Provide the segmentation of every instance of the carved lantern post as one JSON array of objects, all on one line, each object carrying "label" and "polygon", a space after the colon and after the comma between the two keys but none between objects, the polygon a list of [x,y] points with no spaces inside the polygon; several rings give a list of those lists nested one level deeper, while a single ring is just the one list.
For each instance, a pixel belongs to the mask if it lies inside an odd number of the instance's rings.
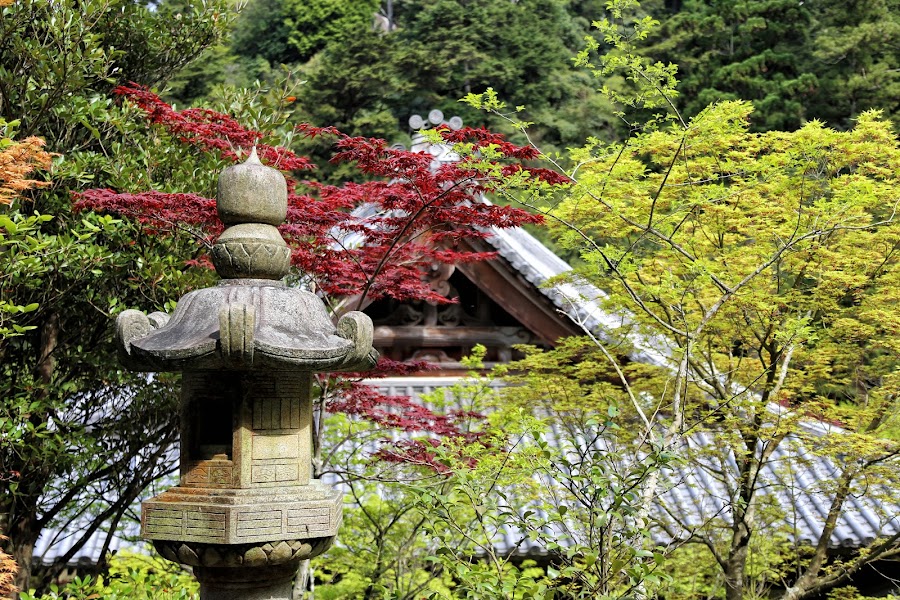
[{"label": "carved lantern post", "polygon": [[183,371],[181,407],[181,455],[179,484],[142,505],[142,533],[164,557],[193,567],[204,600],[291,598],[291,581],[301,560],[320,554],[332,544],[341,521],[342,494],[311,478],[311,388],[313,372],[369,369],[378,357],[372,347],[372,322],[359,311],[345,314],[335,328],[321,300],[310,292],[288,287],[281,281],[290,266],[290,251],[276,228],[286,218],[287,190],[283,174],[260,163],[254,152],[245,163],[228,168],[220,175],[216,207],[227,227],[212,250],[212,260],[222,279],[217,286],[194,291],[182,297],[172,315],[125,310],[116,321],[123,364],[139,371]]}]

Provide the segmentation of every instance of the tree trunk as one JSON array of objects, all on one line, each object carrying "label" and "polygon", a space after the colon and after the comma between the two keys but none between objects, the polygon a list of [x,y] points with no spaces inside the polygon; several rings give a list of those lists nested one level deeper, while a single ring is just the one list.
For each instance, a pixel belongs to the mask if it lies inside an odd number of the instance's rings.
[{"label": "tree trunk", "polygon": [[819,578],[820,572],[826,561],[831,535],[835,529],[845,501],[850,492],[855,472],[848,469],[843,469],[838,480],[839,484],[824,523],[822,531],[813,554],[808,565],[795,583],[787,588],[781,600],[798,600],[810,594],[820,582]]},{"label": "tree trunk", "polygon": [[[28,591],[31,579],[34,547],[41,532],[37,516],[40,491],[45,487],[50,475],[50,470],[45,463],[39,467],[35,465],[7,465],[7,467],[21,472],[20,479],[20,493],[7,498],[0,509],[0,533],[9,538],[5,545],[18,566],[15,582],[16,587],[21,591]],[[59,332],[59,314],[53,311],[45,319],[40,329],[40,338],[34,370],[36,377],[43,385],[34,391],[35,400],[46,398],[53,376],[55,363],[54,354],[58,344]],[[45,415],[35,413],[29,418],[36,428],[44,424]]]},{"label": "tree trunk", "polygon": [[[39,356],[35,371],[37,376],[45,385],[49,386],[52,380],[55,363],[53,354],[57,347],[59,335],[59,317],[58,313],[54,312],[48,316],[41,329],[40,340]],[[41,393],[46,394],[43,390]]]},{"label": "tree trunk", "polygon": [[18,566],[18,572],[16,573],[15,586],[21,591],[27,591],[29,588],[32,568],[33,554],[37,536],[31,531],[27,530],[35,527],[28,527],[29,523],[34,524],[34,519],[28,519],[26,522],[20,521],[16,527],[17,531],[9,531],[10,540],[8,543],[9,553],[13,558]]},{"label": "tree trunk", "polygon": [[732,527],[733,532],[730,547],[724,566],[724,571],[726,591],[726,600],[743,600],[743,591],[751,532],[748,524],[752,522],[754,513],[754,502],[752,488],[748,482],[752,480],[749,474],[751,469],[745,468],[742,475],[743,491],[740,497],[743,508],[731,504],[735,521]]},{"label": "tree trunk", "polygon": [[737,544],[729,554],[725,567],[726,600],[743,600],[743,591],[744,575],[748,549],[747,540]]}]

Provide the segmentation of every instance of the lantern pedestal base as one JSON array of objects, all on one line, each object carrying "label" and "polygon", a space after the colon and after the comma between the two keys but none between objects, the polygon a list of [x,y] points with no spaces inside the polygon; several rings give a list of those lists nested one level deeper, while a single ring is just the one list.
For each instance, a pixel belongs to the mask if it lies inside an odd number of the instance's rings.
[{"label": "lantern pedestal base", "polygon": [[317,556],[327,550],[333,543],[335,536],[317,538],[277,541],[253,544],[244,544],[226,545],[154,540],[153,545],[159,553],[168,560],[193,567],[212,568],[251,568],[266,567],[294,563]]},{"label": "lantern pedestal base", "polygon": [[343,498],[339,491],[315,481],[309,485],[235,490],[225,489],[195,488],[176,486],[142,504],[142,537],[154,541],[174,541],[212,545],[241,545],[296,540],[308,540],[336,536],[341,522]]},{"label": "lantern pedestal base", "polygon": [[201,600],[291,600],[293,580],[301,561],[318,556],[332,545],[341,522],[342,494],[315,481],[309,485],[254,489],[220,489],[177,486],[144,503],[142,511],[142,536],[152,541],[157,551],[166,559],[192,567],[200,584]]}]

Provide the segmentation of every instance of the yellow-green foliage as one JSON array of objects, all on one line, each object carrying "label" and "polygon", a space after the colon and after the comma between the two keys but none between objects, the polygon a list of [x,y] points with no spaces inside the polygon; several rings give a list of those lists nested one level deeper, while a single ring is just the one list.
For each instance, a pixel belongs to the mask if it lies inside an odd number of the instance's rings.
[{"label": "yellow-green foliage", "polygon": [[855,586],[844,586],[846,587],[837,588],[829,592],[826,597],[829,600],[872,600],[876,597],[861,594]]},{"label": "yellow-green foliage", "polygon": [[[703,600],[713,598],[725,598],[725,584],[723,573],[706,547],[699,544],[688,544],[677,548],[666,557],[665,570],[673,576],[667,587],[659,593],[667,600]],[[797,557],[785,530],[770,535],[754,537],[748,551],[747,575],[748,581],[746,588],[747,598],[772,597],[773,587],[778,588],[793,577],[796,566]]]},{"label": "yellow-green foliage", "polygon": [[[573,152],[576,184],[567,198],[547,211],[560,244],[581,254],[577,276],[609,292],[606,309],[622,316],[622,330],[609,332],[609,339],[639,339],[669,359],[670,369],[628,368],[624,371],[637,392],[629,402],[650,401],[644,413],[685,418],[666,434],[675,438],[705,431],[715,443],[694,445],[684,451],[692,468],[704,470],[727,487],[726,510],[691,532],[728,561],[718,560],[746,598],[799,575],[798,597],[816,594],[820,583],[837,572],[824,562],[825,546],[777,548],[778,560],[767,560],[773,549],[754,553],[748,550],[766,546],[758,533],[792,522],[790,506],[780,506],[770,487],[762,488],[758,474],[767,465],[776,470],[788,495],[798,470],[815,457],[828,457],[837,469],[832,478],[803,486],[837,517],[850,494],[879,495],[900,485],[897,430],[900,358],[900,215],[900,145],[890,123],[874,112],[863,113],[851,131],[835,132],[814,121],[795,132],[749,133],[752,108],[744,102],[724,102],[709,107],[689,123],[637,134],[622,144],[603,146],[597,143]],[[623,401],[621,395],[580,375],[581,366],[563,359],[555,368],[566,380],[560,384],[549,374],[542,375],[545,387],[565,404],[580,393],[588,407]],[[830,434],[801,424],[814,418],[843,428]],[[871,557],[865,551],[840,566],[849,573]],[[772,462],[777,447],[795,458],[791,461]],[[536,353],[525,360],[545,360]],[[776,403],[792,410],[775,410]]]},{"label": "yellow-green foliage", "polygon": [[[341,533],[335,545],[313,563],[316,580],[315,596],[317,600],[337,600],[374,597],[411,598],[423,597],[426,593],[447,589],[447,577],[429,570],[421,555],[428,555],[421,529],[421,517],[409,509],[412,499],[391,494],[383,500],[374,492],[355,502],[351,497],[344,509]],[[380,539],[374,539],[380,531],[382,535]],[[398,491],[396,484],[393,491]]]},{"label": "yellow-green foliage", "polygon": [[[900,244],[900,222],[896,216],[900,148],[890,124],[873,112],[862,114],[851,132],[835,132],[814,121],[797,132],[748,133],[751,105],[741,102],[726,102],[709,107],[686,126],[640,134],[620,145],[586,148],[573,153],[580,164],[578,189],[552,213],[576,230],[555,221],[556,232],[564,246],[579,250],[587,264],[579,273],[612,292],[609,304],[616,308],[641,302],[633,323],[656,335],[663,334],[682,350],[689,344],[697,374],[726,374],[726,382],[752,386],[764,401],[805,402],[810,410],[858,430],[890,432],[891,402],[900,390],[895,372],[900,351],[900,323],[897,249]],[[777,387],[781,367],[788,360],[785,384]]]},{"label": "yellow-green foliage", "polygon": [[90,576],[78,577],[63,586],[51,585],[50,592],[36,597],[33,592],[20,594],[21,600],[194,600],[199,598],[198,584],[191,574],[176,564],[158,557],[124,552],[110,557],[108,574],[94,578]]}]

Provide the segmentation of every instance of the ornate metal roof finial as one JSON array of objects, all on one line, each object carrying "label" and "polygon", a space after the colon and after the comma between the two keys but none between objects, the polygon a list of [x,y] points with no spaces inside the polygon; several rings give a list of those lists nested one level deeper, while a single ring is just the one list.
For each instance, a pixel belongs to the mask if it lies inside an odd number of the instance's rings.
[{"label": "ornate metal roof finial", "polygon": [[427,118],[417,115],[412,115],[409,119],[408,124],[413,131],[411,152],[427,152],[433,156],[431,167],[434,171],[443,163],[460,161],[460,156],[454,152],[450,144],[442,143],[436,144],[431,142],[421,130],[445,125],[455,132],[463,127],[463,120],[458,116],[452,117],[448,120],[444,120],[444,115],[442,111],[435,109],[429,112]]}]

